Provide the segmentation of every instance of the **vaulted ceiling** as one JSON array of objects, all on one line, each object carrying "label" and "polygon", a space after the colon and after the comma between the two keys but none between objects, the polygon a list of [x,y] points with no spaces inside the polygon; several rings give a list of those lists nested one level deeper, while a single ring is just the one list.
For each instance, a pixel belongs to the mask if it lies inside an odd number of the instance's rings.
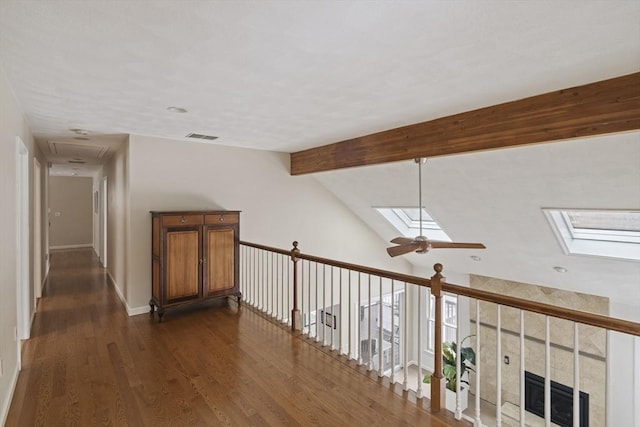
[{"label": "vaulted ceiling", "polygon": [[[219,137],[212,143],[286,152],[293,152],[509,101],[640,71],[640,1],[486,1],[304,2],[294,1],[260,2],[26,1],[4,0],[0,4],[0,66],[27,115],[28,123],[46,156],[56,164],[87,155],[99,163],[127,133],[182,139],[191,132]],[[636,132],[501,150],[432,158],[425,170],[425,204],[454,240],[481,241],[488,246],[480,262],[470,261],[468,250],[409,256],[416,266],[427,266],[438,260],[459,270],[598,294],[640,305],[640,263],[564,255],[544,219],[541,207],[639,209],[640,205],[640,133]],[[416,172],[411,161],[314,174],[317,178],[386,240],[395,234],[370,207],[382,205],[413,205],[417,203]],[[559,276],[551,267],[563,265],[569,272]],[[171,105],[189,110],[183,114],[169,112]],[[86,136],[72,129],[87,130]]]}]

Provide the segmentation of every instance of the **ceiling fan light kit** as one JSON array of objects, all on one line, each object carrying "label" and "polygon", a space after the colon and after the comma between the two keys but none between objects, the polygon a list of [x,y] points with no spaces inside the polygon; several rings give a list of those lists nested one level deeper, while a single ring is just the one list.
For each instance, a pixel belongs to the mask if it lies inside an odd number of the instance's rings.
[{"label": "ceiling fan light kit", "polygon": [[454,242],[432,241],[422,234],[422,165],[426,164],[427,158],[415,158],[414,160],[418,165],[418,181],[419,203],[418,207],[419,213],[419,221],[420,231],[418,236],[412,239],[405,237],[396,237],[390,241],[398,245],[387,248],[388,254],[392,257],[406,254],[411,252],[415,252],[421,254],[429,252],[431,249],[450,248],[475,249],[485,249],[486,247],[480,243],[464,243]]}]

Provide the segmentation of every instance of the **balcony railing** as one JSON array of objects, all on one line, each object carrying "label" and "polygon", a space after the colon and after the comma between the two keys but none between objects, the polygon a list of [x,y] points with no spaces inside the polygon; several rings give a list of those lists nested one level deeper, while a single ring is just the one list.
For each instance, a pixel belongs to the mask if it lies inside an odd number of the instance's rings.
[{"label": "balcony railing", "polygon": [[[606,358],[589,349],[603,345],[597,331],[612,331],[640,337],[640,323],[633,322],[447,283],[442,276],[442,265],[435,264],[433,277],[423,278],[328,259],[302,253],[294,241],[291,251],[241,241],[240,284],[244,302],[318,343],[390,380],[392,384],[401,383],[403,390],[413,390],[418,398],[429,398],[431,410],[437,412],[446,406],[445,386],[456,391],[453,402],[446,405],[458,419],[464,418],[476,425],[502,425],[504,414],[518,425],[536,421],[548,426],[552,422],[560,425],[585,426],[589,418],[588,398],[581,390],[581,365]],[[553,355],[560,350],[571,357],[573,376],[570,387],[558,384],[557,364],[567,362]],[[604,425],[604,393],[595,392],[591,398],[592,425]],[[507,364],[509,377],[518,381],[516,394],[511,388],[503,397],[503,364]],[[502,345],[509,347],[509,354],[519,353],[518,369],[515,375]],[[493,401],[496,411],[487,414],[485,401]],[[503,327],[503,316],[519,330]],[[467,408],[466,396],[470,392],[475,396]],[[537,369],[539,376],[526,371],[528,366]],[[443,298],[447,303],[446,317],[443,316]],[[604,387],[606,376],[605,372],[599,380]],[[581,341],[585,341],[586,351],[581,351]],[[602,414],[596,412],[597,407],[603,407]],[[537,384],[530,378],[542,378]],[[572,336],[567,343],[567,330]]]}]

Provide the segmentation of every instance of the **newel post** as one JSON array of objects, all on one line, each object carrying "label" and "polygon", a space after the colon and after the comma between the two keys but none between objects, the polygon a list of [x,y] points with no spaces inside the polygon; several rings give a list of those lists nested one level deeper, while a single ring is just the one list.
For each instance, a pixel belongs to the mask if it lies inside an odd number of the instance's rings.
[{"label": "newel post", "polygon": [[442,408],[445,401],[445,383],[443,374],[442,359],[442,292],[441,288],[442,280],[442,273],[443,266],[439,263],[434,265],[435,274],[431,278],[431,292],[435,299],[434,328],[434,373],[432,374],[430,383],[431,389],[431,412],[437,412]]},{"label": "newel post", "polygon": [[293,244],[293,248],[291,251],[291,259],[293,263],[293,306],[291,314],[292,324],[292,330],[297,331],[301,330],[301,314],[300,310],[298,306],[298,279],[297,264],[298,260],[297,255],[301,252],[298,248],[298,242],[294,240]]}]

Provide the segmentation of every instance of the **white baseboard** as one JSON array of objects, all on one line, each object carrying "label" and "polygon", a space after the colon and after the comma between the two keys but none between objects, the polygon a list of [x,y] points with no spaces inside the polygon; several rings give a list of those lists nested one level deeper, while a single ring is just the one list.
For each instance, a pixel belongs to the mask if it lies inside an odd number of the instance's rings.
[{"label": "white baseboard", "polygon": [[68,249],[87,248],[91,248],[94,246],[91,244],[80,244],[76,245],[69,245],[51,246],[50,249],[53,250]]},{"label": "white baseboard", "polygon": [[1,421],[0,425],[5,426],[7,418],[9,409],[16,389],[19,372],[16,365],[16,369],[14,370],[12,378],[10,382],[10,389],[8,394],[2,403],[2,406],[0,414],[0,419]]},{"label": "white baseboard", "polygon": [[141,315],[142,314],[147,314],[150,312],[150,308],[149,305],[148,305],[137,307],[132,308],[127,305],[126,309],[129,316]]},{"label": "white baseboard", "polygon": [[127,316],[133,316],[148,313],[150,309],[148,305],[137,307],[130,307],[127,302],[120,288],[108,269],[107,274],[121,302],[124,306],[127,312]]}]

